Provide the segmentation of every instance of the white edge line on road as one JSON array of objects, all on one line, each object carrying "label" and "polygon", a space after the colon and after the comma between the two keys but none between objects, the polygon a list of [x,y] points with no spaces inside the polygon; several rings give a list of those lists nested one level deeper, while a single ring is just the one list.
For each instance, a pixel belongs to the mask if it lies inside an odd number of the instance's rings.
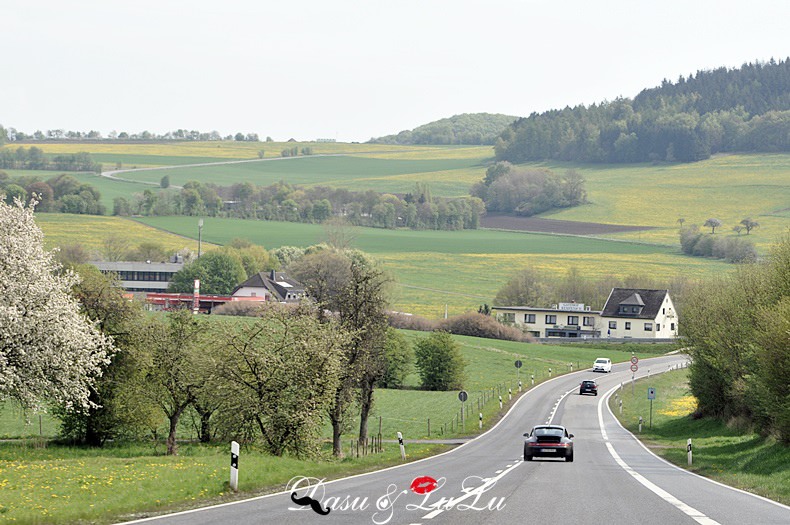
[{"label": "white edge line on road", "polygon": [[[528,390],[514,402],[510,408],[494,426],[482,434],[471,440],[449,451],[403,464],[393,466],[374,471],[364,473],[337,479],[325,482],[324,485],[328,485],[334,483],[409,466],[449,454],[454,453],[475,440],[493,431],[501,424],[523,399],[541,387],[561,378],[566,378],[568,374],[564,374],[545,381]],[[199,512],[263,499],[290,493],[286,490],[270,494],[224,503],[177,512],[154,516],[131,521],[117,522],[124,525],[141,523]],[[580,370],[574,373],[584,372],[587,370]]]},{"label": "white edge line on road", "polygon": [[648,489],[667,502],[674,506],[687,515],[699,523],[705,525],[720,525],[718,522],[708,517],[703,513],[688,505],[650,481],[630,467],[617,453],[609,440],[604,427],[603,414],[602,407],[604,403],[608,404],[607,400],[615,390],[619,389],[619,384],[612,388],[599,400],[598,407],[598,416],[600,429],[604,440],[608,450],[618,465],[636,480]]},{"label": "white edge line on road", "polygon": [[668,461],[655,453],[649,448],[635,435],[622,425],[622,424],[612,411],[607,402],[607,409],[612,416],[617,424],[624,430],[645,450],[657,459],[669,466],[685,473],[696,477],[711,483],[764,501],[775,505],[786,510],[790,510],[790,506],[788,506],[760,495],[749,492],[723,483],[701,475],[692,471],[683,468]]}]

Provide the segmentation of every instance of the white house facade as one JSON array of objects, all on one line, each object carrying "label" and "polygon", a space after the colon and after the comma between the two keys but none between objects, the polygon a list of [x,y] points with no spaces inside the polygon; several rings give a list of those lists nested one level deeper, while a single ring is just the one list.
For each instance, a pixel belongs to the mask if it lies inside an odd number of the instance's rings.
[{"label": "white house facade", "polygon": [[667,290],[613,288],[601,313],[602,328],[601,337],[624,339],[632,338],[639,339],[669,339],[676,338],[678,333],[678,317],[673,303]]},{"label": "white house facade", "polygon": [[600,311],[593,311],[590,307],[580,303],[560,303],[549,308],[524,307],[520,306],[500,307],[491,307],[496,313],[497,319],[501,322],[514,325],[538,338],[579,338],[584,339],[601,337],[601,325]]},{"label": "white house facade", "polygon": [[593,310],[588,306],[578,303],[560,303],[549,308],[543,308],[523,306],[497,306],[492,308],[500,322],[513,325],[538,338],[575,338],[582,339],[601,338],[624,339],[672,339],[678,336],[678,317],[673,303],[667,290],[613,288],[602,311]]}]

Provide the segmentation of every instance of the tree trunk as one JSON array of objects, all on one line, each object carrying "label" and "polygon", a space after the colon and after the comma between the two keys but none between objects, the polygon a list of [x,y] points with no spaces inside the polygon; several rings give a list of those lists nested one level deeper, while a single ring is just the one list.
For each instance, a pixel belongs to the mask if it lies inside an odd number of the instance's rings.
[{"label": "tree trunk", "polygon": [[167,448],[166,455],[177,455],[177,446],[176,437],[178,421],[186,406],[185,404],[176,410],[173,414],[168,416],[169,424],[169,434],[166,442]]},{"label": "tree trunk", "polygon": [[358,442],[361,446],[365,442],[368,436],[368,423],[369,415],[373,402],[373,382],[367,378],[364,378],[361,385],[360,402],[360,425]]},{"label": "tree trunk", "polygon": [[203,443],[209,443],[211,440],[211,433],[210,422],[211,412],[204,412],[199,414],[201,419],[200,423],[199,440]]},{"label": "tree trunk", "polygon": [[330,414],[330,419],[332,424],[333,434],[333,456],[340,458],[343,457],[342,446],[341,442],[342,430],[342,424],[341,420],[335,417],[334,414]]},{"label": "tree trunk", "polygon": [[200,442],[205,443],[209,443],[211,440],[211,428],[210,419],[215,410],[207,407],[197,401],[193,402],[193,406],[200,417],[200,428],[198,434]]}]

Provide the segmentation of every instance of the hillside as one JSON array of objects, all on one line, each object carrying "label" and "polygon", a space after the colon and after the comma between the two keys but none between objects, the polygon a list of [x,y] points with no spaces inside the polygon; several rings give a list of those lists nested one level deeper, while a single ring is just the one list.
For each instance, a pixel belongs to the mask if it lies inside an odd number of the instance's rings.
[{"label": "hillside", "polygon": [[478,113],[472,114],[466,113],[443,119],[420,126],[411,130],[404,130],[397,134],[371,139],[368,143],[410,145],[493,145],[495,140],[507,126],[511,124],[517,117],[500,114]]},{"label": "hillside", "polygon": [[515,120],[496,141],[496,158],[514,163],[548,160],[601,163],[664,162],[691,162],[706,159],[717,153],[746,152],[790,152],[790,58],[776,62],[745,64],[739,69],[720,68],[712,71],[701,71],[673,83],[665,80],[660,87],[644,90],[633,99],[621,98],[609,102],[550,111]]}]

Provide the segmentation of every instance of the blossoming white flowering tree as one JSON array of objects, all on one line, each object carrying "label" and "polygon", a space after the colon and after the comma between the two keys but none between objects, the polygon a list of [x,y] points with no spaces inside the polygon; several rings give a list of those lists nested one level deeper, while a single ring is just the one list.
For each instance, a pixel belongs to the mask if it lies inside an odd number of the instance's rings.
[{"label": "blossoming white flowering tree", "polygon": [[56,403],[68,409],[89,407],[89,387],[101,373],[102,366],[107,364],[114,349],[111,339],[101,334],[92,322],[79,313],[78,303],[70,294],[70,289],[79,279],[72,271],[62,271],[52,254],[43,249],[43,234],[34,221],[34,201],[27,206],[17,200],[11,205],[0,201],[0,399],[17,399],[25,408],[38,410],[44,401]]}]

